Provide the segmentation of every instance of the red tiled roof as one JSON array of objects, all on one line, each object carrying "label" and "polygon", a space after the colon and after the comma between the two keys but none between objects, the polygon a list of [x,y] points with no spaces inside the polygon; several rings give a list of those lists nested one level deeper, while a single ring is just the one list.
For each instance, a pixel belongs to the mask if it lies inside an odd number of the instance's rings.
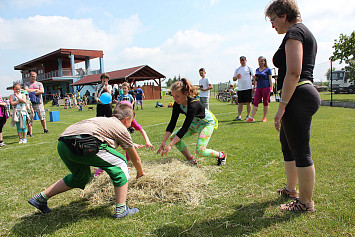
[{"label": "red tiled roof", "polygon": [[[147,65],[141,65],[143,66],[139,66],[120,70],[109,72],[106,73],[110,76],[109,84],[112,84],[121,83],[125,81],[136,81],[149,80],[154,79],[165,78],[165,76],[158,72],[153,69]],[[100,78],[101,74],[96,74],[94,75],[89,75],[84,77],[71,85],[73,86],[86,85],[92,85],[97,84],[101,82]]]}]

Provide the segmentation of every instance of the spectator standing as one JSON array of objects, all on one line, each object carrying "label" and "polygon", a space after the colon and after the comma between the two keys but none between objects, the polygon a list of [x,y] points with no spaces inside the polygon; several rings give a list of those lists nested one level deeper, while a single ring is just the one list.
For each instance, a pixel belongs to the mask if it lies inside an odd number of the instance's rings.
[{"label": "spectator standing", "polygon": [[247,121],[245,122],[254,122],[255,120],[254,118],[256,113],[258,109],[258,106],[262,97],[264,106],[263,113],[263,117],[262,122],[267,122],[266,115],[267,117],[270,94],[272,90],[273,86],[272,79],[272,73],[270,68],[268,68],[266,58],[262,56],[261,55],[258,59],[259,68],[257,70],[256,68],[256,73],[254,78],[257,84],[254,99],[254,103],[251,115]]},{"label": "spectator standing", "polygon": [[82,96],[83,106],[87,106],[87,96],[84,94],[83,98]]},{"label": "spectator standing", "polygon": [[199,99],[203,105],[206,109],[209,109],[209,104],[210,90],[213,89],[213,85],[211,84],[210,79],[206,77],[206,72],[204,68],[200,68],[202,69],[199,69],[199,73],[201,77],[201,78],[199,81],[199,88],[200,90]]},{"label": "spectator standing", "polygon": [[72,94],[73,108],[79,108],[78,105],[78,103],[76,102],[78,102],[76,97],[76,93],[74,93]]},{"label": "spectator standing", "polygon": [[18,136],[19,136],[19,144],[26,143],[27,143],[27,132],[26,121],[28,116],[26,108],[26,95],[21,93],[21,87],[19,83],[15,83],[13,86],[14,94],[10,95],[10,102],[13,107],[13,111],[12,115],[11,126],[13,126],[16,124]]},{"label": "spectator standing", "polygon": [[80,93],[77,89],[76,92],[76,96],[78,101],[80,101],[81,97]]},{"label": "spectator standing", "polygon": [[[287,183],[285,188],[277,190],[280,195],[291,198],[296,200],[280,206],[282,211],[299,212],[311,212],[315,210],[312,198],[315,182],[315,169],[311,154],[310,141],[312,116],[316,113],[320,106],[320,98],[319,94],[313,85],[313,73],[317,51],[317,43],[311,31],[303,24],[297,3],[293,0],[273,0],[266,9],[265,16],[269,18],[273,28],[280,34],[285,34],[281,44],[273,57],[273,63],[278,69],[277,90],[282,90],[281,97],[277,112],[274,119],[274,124],[277,131],[280,132],[280,139],[285,165]],[[297,181],[299,186],[299,198],[296,189]]]},{"label": "spectator standing", "polygon": [[107,73],[103,73],[100,77],[101,81],[101,84],[98,85],[96,89],[95,96],[96,94],[96,101],[98,102],[97,107],[97,112],[96,116],[99,117],[111,117],[112,115],[112,103],[107,104],[103,104],[100,100],[100,97],[102,93],[109,93],[111,96],[112,92],[112,86],[108,84],[108,82],[110,78],[108,74]]},{"label": "spectator standing", "polygon": [[114,96],[114,100],[119,100],[117,99],[121,96],[120,95],[118,88],[115,88]]},{"label": "spectator standing", "polygon": [[120,84],[119,87],[119,95],[122,95],[124,93],[122,88],[122,84]]},{"label": "spectator standing", "polygon": [[0,96],[0,147],[6,146],[6,145],[3,141],[3,136],[2,131],[8,117],[9,117],[8,114],[7,107],[7,103],[3,101],[1,94]]},{"label": "spectator standing", "polygon": [[236,121],[241,120],[241,116],[243,109],[243,105],[246,104],[247,106],[247,115],[245,119],[246,120],[248,120],[251,111],[252,93],[252,76],[254,76],[253,70],[248,66],[246,64],[247,60],[245,56],[241,56],[240,58],[240,62],[241,66],[235,70],[233,78],[233,81],[238,81],[238,89],[237,93],[238,97],[238,115],[234,121]]},{"label": "spectator standing", "polygon": [[30,75],[30,81],[24,83],[24,89],[29,92],[29,93],[34,92],[35,96],[39,98],[39,102],[37,104],[36,101],[31,100],[33,108],[36,111],[39,118],[41,122],[41,124],[44,130],[44,133],[49,133],[46,123],[44,106],[43,101],[42,95],[44,92],[44,88],[42,83],[36,81],[37,77],[37,73],[31,70]]},{"label": "spectator standing", "polygon": [[122,84],[122,88],[124,93],[121,95],[119,97],[117,101],[117,102],[126,101],[130,102],[130,104],[132,104],[133,109],[134,107],[134,98],[131,94],[127,93],[129,92],[129,84],[126,82]]},{"label": "spectator standing", "polygon": [[128,93],[128,94],[132,95],[132,96],[135,100],[135,94],[133,88],[134,87],[130,87],[130,89]]},{"label": "spectator standing", "polygon": [[142,110],[143,110],[143,98],[145,98],[145,96],[143,90],[142,90],[140,85],[138,85],[138,88],[134,91],[136,96],[137,111],[138,109],[138,105],[140,105]]}]

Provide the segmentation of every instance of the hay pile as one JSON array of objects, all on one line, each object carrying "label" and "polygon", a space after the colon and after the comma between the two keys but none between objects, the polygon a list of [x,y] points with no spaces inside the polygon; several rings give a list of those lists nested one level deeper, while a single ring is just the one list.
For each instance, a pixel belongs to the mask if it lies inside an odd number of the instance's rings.
[{"label": "hay pile", "polygon": [[[156,202],[166,202],[170,203],[175,202],[183,202],[189,205],[197,205],[202,203],[205,195],[208,183],[208,179],[202,169],[188,164],[173,158],[168,158],[157,163],[152,163],[142,164],[146,175],[138,179],[135,178],[136,172],[134,168],[130,169],[131,178],[129,182],[127,201],[130,205],[151,203]],[[87,186],[83,192],[82,196],[94,204],[101,204],[114,203],[114,191],[112,183],[108,175],[104,172],[103,174],[94,178]]]}]

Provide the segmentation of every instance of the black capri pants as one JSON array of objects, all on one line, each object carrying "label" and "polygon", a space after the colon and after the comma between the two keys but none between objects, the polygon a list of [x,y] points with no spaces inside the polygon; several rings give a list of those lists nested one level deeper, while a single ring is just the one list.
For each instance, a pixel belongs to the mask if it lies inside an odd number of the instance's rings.
[{"label": "black capri pants", "polygon": [[4,117],[0,117],[0,133],[2,133],[4,124],[6,123],[6,119],[8,118]]},{"label": "black capri pants", "polygon": [[297,87],[286,108],[281,122],[280,139],[283,155],[285,161],[296,161],[296,167],[307,167],[313,165],[310,146],[311,126],[312,117],[320,107],[320,98],[319,94],[312,84],[304,84]]},{"label": "black capri pants", "polygon": [[102,104],[98,103],[97,105],[97,109],[96,113],[97,112],[96,116],[99,117],[112,117],[112,105],[111,103],[107,104]]}]

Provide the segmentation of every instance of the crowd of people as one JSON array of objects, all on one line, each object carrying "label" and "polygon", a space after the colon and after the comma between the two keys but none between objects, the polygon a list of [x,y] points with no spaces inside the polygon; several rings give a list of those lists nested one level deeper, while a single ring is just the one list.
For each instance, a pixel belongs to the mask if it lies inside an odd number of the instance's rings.
[{"label": "crowd of people", "polygon": [[[144,94],[140,86],[134,91],[127,82],[114,91],[109,83],[110,78],[108,74],[104,73],[93,97],[97,103],[96,117],[78,122],[68,127],[60,136],[58,144],[58,154],[71,173],[56,182],[42,192],[35,195],[28,202],[45,214],[52,211],[47,205],[47,200],[56,195],[74,188],[84,188],[90,179],[90,166],[98,167],[98,175],[104,171],[108,173],[114,185],[116,200],[116,211],[113,218],[122,218],[139,212],[138,208],[129,208],[126,203],[129,176],[127,162],[131,160],[137,172],[136,179],[144,175],[142,164],[136,149],[144,147],[149,150],[154,150],[146,132],[135,120],[134,107],[143,109]],[[310,130],[312,117],[320,107],[320,97],[313,85],[313,71],[317,49],[317,44],[313,35],[302,22],[297,4],[292,0],[273,0],[266,9],[265,14],[278,34],[286,34],[273,59],[273,63],[278,69],[277,90],[281,92],[281,98],[274,120],[275,129],[279,132],[286,173],[286,186],[276,191],[281,195],[295,201],[279,206],[282,211],[299,212],[314,212],[313,192],[315,180],[315,170],[310,148]],[[209,108],[210,91],[213,87],[210,79],[206,77],[206,71],[203,67],[198,71],[201,78],[199,84],[200,98],[196,100],[197,90],[187,78],[174,82],[170,89],[174,100],[171,117],[160,145],[156,153],[165,156],[175,146],[192,165],[198,165],[197,157],[209,157],[217,160],[217,165],[226,165],[227,153],[206,148],[214,130],[218,128],[218,121]],[[262,98],[264,108],[262,122],[267,122],[269,97],[273,90],[271,71],[264,56],[258,58],[259,67],[254,71],[249,67],[245,56],[239,56],[240,67],[234,70],[233,80],[238,83],[237,95],[238,109],[236,121],[242,120],[243,106],[247,106],[246,122],[255,122],[255,116]],[[12,125],[16,125],[20,143],[27,143],[27,134],[32,135],[31,124],[35,110],[40,118],[44,133],[48,133],[42,97],[43,85],[36,81],[36,73],[31,71],[31,82],[25,83],[23,94],[19,83],[13,86],[14,93],[8,98],[13,110],[11,121]],[[9,115],[7,102],[0,97],[0,146],[4,146],[2,129]],[[132,127],[140,132],[145,140],[145,145],[138,145],[133,142],[128,129]],[[78,106],[78,100],[87,103],[78,92],[71,97],[66,95],[67,107]],[[192,155],[183,140],[197,133],[197,141],[195,150]],[[103,103],[99,97],[104,93],[110,93],[117,104],[112,112],[112,103]],[[175,130],[180,113],[185,115],[183,125]],[[119,145],[126,150],[126,157],[115,150]],[[252,93],[256,93],[252,102]],[[299,191],[296,187],[298,182]]]}]

